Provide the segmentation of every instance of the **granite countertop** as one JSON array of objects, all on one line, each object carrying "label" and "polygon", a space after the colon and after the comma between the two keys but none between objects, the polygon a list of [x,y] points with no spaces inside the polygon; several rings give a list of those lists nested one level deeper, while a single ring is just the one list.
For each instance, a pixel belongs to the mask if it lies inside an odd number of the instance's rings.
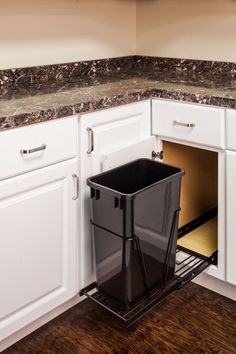
[{"label": "granite countertop", "polygon": [[236,85],[233,79],[222,82],[222,78],[208,78],[203,75],[196,77],[188,75],[181,71],[179,73],[163,70],[155,71],[155,73],[145,70],[128,71],[122,70],[114,73],[106,72],[91,76],[86,76],[70,79],[65,82],[61,81],[41,83],[36,83],[29,85],[13,85],[9,87],[2,87],[0,90],[0,130],[3,130],[72,115],[84,113],[106,108],[114,107],[119,105],[157,97],[230,108],[236,108]]}]

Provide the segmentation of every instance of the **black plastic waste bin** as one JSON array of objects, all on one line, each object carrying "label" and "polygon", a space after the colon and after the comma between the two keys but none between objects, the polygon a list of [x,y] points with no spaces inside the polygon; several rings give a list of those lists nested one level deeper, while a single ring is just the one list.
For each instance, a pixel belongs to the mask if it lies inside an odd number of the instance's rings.
[{"label": "black plastic waste bin", "polygon": [[173,278],[174,274],[178,217],[180,195],[181,177],[185,174],[182,169],[147,159],[139,159],[132,162],[92,177],[87,180],[91,193],[92,221],[95,250],[96,269],[98,290],[117,300],[126,307],[132,305],[135,301],[157,289],[165,286],[166,282]]}]

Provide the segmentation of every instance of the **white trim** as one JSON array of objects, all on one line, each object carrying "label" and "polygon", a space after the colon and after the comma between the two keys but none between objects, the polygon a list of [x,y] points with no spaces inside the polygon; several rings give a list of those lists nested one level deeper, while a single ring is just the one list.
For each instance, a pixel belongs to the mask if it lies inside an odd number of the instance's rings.
[{"label": "white trim", "polygon": [[79,295],[75,296],[75,297],[61,305],[57,307],[43,316],[34,321],[13,334],[6,338],[2,341],[0,343],[0,352],[1,352],[26,336],[53,319],[83,300]]},{"label": "white trim", "polygon": [[207,274],[203,273],[202,273],[193,280],[193,282],[206,288],[224,296],[236,301],[236,286],[230,284],[215,278]]}]

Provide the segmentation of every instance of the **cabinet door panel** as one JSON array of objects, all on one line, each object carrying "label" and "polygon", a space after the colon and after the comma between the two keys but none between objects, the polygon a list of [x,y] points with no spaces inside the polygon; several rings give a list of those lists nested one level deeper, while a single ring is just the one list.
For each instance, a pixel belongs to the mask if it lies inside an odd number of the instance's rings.
[{"label": "cabinet door panel", "polygon": [[[0,254],[1,264],[0,274],[1,284],[5,284],[1,288],[1,299],[5,306],[0,307],[0,318],[1,318],[37,299],[43,295],[52,291],[62,284],[61,270],[61,259],[63,234],[60,222],[56,223],[54,217],[56,216],[59,220],[63,220],[63,210],[61,190],[61,181],[55,181],[47,185],[24,193],[19,193],[17,197],[13,196],[2,201],[0,214],[1,226],[2,229]],[[49,211],[53,209],[53,218]]]},{"label": "cabinet door panel", "polygon": [[75,203],[72,199],[73,192],[72,173],[76,171],[76,165],[72,163],[66,163],[58,167],[49,168],[34,172],[1,182],[0,187],[0,223],[1,227],[0,244],[0,257],[1,261],[0,274],[1,291],[0,296],[0,332],[3,337],[26,324],[70,298],[75,294],[76,274],[76,235],[75,220],[76,214]]},{"label": "cabinet door panel", "polygon": [[226,173],[226,208],[227,212],[226,225],[227,236],[226,249],[226,280],[232,284],[236,285],[236,152],[227,151],[227,155],[226,166],[227,164]]},{"label": "cabinet door panel", "polygon": [[[105,160],[110,158],[113,165],[119,165],[133,160],[136,156],[133,152],[133,146],[140,143],[146,139],[150,138],[151,133],[150,110],[150,101],[123,106],[116,108],[88,114],[82,117],[80,123],[80,137],[79,141],[80,147],[80,196],[80,237],[81,281],[80,288],[95,280],[94,279],[94,269],[92,253],[93,246],[92,241],[90,219],[90,210],[89,189],[86,183],[86,179],[91,176],[101,172],[107,168]],[[94,150],[89,154],[87,153],[88,147],[92,145],[89,141],[88,127],[92,129],[93,133],[93,142]],[[146,144],[141,157],[147,156],[151,156],[151,151],[149,151],[150,144]],[[113,153],[119,161],[109,155]]]},{"label": "cabinet door panel", "polygon": [[141,158],[151,158],[151,153],[156,147],[156,137],[153,136],[143,140],[137,143],[135,143],[124,148],[106,155],[104,157],[102,168],[103,172],[104,171],[120,166],[122,164],[124,164],[136,159]]}]

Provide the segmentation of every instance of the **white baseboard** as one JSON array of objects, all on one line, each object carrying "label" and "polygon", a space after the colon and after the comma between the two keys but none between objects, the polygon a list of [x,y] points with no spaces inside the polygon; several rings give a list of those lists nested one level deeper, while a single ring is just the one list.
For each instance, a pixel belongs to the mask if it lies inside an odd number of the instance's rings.
[{"label": "white baseboard", "polygon": [[78,303],[83,300],[80,296],[76,296],[59,307],[58,307],[38,319],[20,330],[11,335],[2,341],[0,343],[0,352],[1,352],[18,341],[34,331],[45,324],[51,320],[64,312]]},{"label": "white baseboard", "polygon": [[202,273],[193,280],[193,282],[204,287],[209,289],[224,296],[236,301],[236,286],[230,284],[222,281],[207,274],[203,273]]}]

